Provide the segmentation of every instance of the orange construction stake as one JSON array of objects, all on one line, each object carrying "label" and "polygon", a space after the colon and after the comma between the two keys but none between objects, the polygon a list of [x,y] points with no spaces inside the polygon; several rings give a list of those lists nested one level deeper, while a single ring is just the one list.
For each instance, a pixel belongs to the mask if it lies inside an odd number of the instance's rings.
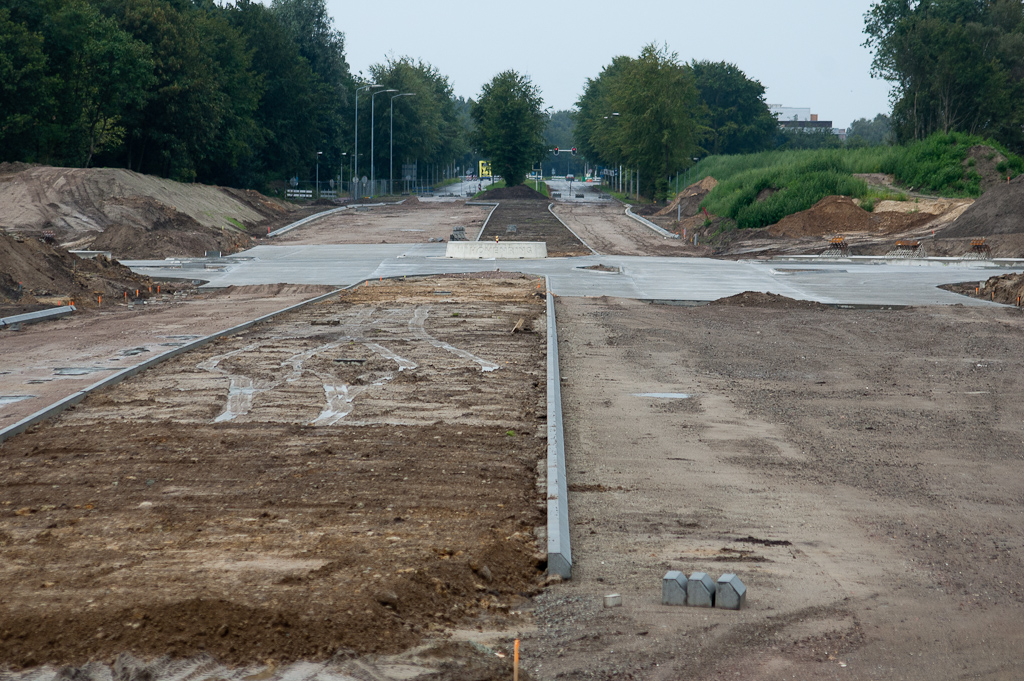
[{"label": "orange construction stake", "polygon": [[98,297],[98,306],[101,306],[102,304],[102,297],[100,294]]},{"label": "orange construction stake", "polygon": [[518,681],[519,675],[519,649],[520,643],[519,639],[516,639],[514,645],[514,675],[513,680]]}]

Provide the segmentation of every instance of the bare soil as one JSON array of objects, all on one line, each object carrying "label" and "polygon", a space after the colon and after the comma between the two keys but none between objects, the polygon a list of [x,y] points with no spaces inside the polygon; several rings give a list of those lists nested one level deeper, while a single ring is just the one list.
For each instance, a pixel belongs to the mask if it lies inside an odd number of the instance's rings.
[{"label": "bare soil", "polygon": [[107,296],[109,302],[128,293],[131,299],[149,298],[152,281],[147,277],[136,274],[121,264],[101,256],[91,259],[84,259],[72,254],[49,239],[0,232],[0,317],[23,312],[33,307],[47,307],[74,302],[76,306],[87,308],[98,306],[100,296]]},{"label": "bare soil", "polygon": [[[534,600],[538,629],[523,641],[525,665],[541,679],[853,679],[1020,678],[1024,672],[1018,654],[1024,635],[1016,625],[1024,610],[1024,535],[1018,515],[1024,480],[1020,465],[1024,426],[1010,406],[1024,399],[1024,367],[1018,350],[1024,315],[1009,308],[920,308],[886,312],[720,305],[691,308],[653,306],[625,299],[557,299],[568,459],[574,566],[573,580],[552,586]],[[660,605],[661,579],[667,570],[737,573],[748,588],[747,610],[736,612]],[[641,393],[689,393],[690,399],[643,398]],[[621,593],[623,607],[603,609],[602,597]]]},{"label": "bare soil", "polygon": [[1017,235],[1024,234],[1024,175],[1020,175],[1008,183],[1004,181],[993,185],[949,227],[942,231],[941,236],[948,238],[968,238],[989,237],[997,235]]},{"label": "bare soil", "polygon": [[617,202],[608,204],[600,203],[566,202],[554,204],[553,210],[584,242],[600,254],[613,255],[693,256],[699,253],[692,245],[680,240],[666,238],[625,215],[623,206]]},{"label": "bare soil", "polygon": [[9,232],[36,235],[46,232],[70,249],[114,250],[114,258],[160,258],[170,256],[201,256],[207,250],[234,252],[252,244],[252,237],[266,233],[267,225],[280,226],[303,215],[292,205],[270,199],[253,191],[179,183],[122,169],[78,169],[3,163],[0,167],[0,226]]},{"label": "bare soil", "polygon": [[[0,659],[16,667],[107,659],[126,651],[141,656],[210,654],[229,664],[401,651],[455,623],[494,626],[516,620],[511,611],[539,589],[545,557],[534,529],[544,524],[544,496],[537,479],[544,462],[544,296],[533,278],[479,279],[446,277],[441,296],[437,280],[371,284],[167,362],[85,401],[71,412],[0,445]],[[522,333],[509,333],[519,319],[525,320]]]},{"label": "bare soil", "polygon": [[672,202],[655,214],[659,216],[678,214],[691,218],[699,212],[700,204],[711,190],[717,186],[717,180],[711,176],[707,176],[699,181],[683,189]]},{"label": "bare soil", "polygon": [[864,210],[852,198],[843,196],[831,196],[823,199],[809,209],[786,217],[767,229],[771,236],[803,237],[850,232],[868,232],[889,234],[911,230],[931,221],[935,217],[931,214],[886,212],[875,213]]},{"label": "bare soil", "polygon": [[23,326],[19,332],[4,328],[0,333],[0,426],[6,427],[114,373],[197,339],[331,291],[335,287],[319,286],[277,285],[247,286],[200,292],[193,289],[168,290],[164,284],[155,284],[152,296],[129,305],[116,300],[54,320]]},{"label": "bare soil", "polygon": [[[548,256],[556,256],[588,255],[592,253],[567,229],[548,210],[549,203],[545,201],[517,199],[518,200],[500,200],[480,238],[482,240],[492,240],[496,237],[501,240],[510,241],[546,241]],[[516,225],[516,232],[507,231],[509,225]]]},{"label": "bare soil", "polygon": [[402,204],[368,208],[364,211],[350,209],[321,218],[272,239],[269,243],[282,244],[322,244],[417,243],[449,239],[455,226],[464,226],[467,239],[475,239],[490,209],[488,206],[467,206],[464,202],[434,203],[406,200]]},{"label": "bare soil", "polygon": [[502,187],[495,189],[486,191],[483,195],[482,199],[493,200],[525,200],[548,201],[550,200],[547,196],[524,184],[520,184],[512,187]]}]

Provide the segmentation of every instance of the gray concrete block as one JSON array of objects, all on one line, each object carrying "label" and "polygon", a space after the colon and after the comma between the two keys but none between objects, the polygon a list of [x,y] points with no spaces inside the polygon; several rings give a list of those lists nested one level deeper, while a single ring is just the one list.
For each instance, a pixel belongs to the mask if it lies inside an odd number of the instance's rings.
[{"label": "gray concrete block", "polygon": [[704,607],[709,608],[714,607],[716,584],[707,573],[700,572],[696,572],[690,575],[686,588],[687,596],[686,605],[693,607]]},{"label": "gray concrete block", "polygon": [[745,607],[746,597],[746,588],[742,581],[734,573],[726,573],[719,578],[716,585],[715,606],[717,608],[735,610],[739,610]]},{"label": "gray concrete block", "polygon": [[687,577],[682,573],[678,571],[668,571],[663,578],[662,587],[662,605],[686,605],[687,589]]}]

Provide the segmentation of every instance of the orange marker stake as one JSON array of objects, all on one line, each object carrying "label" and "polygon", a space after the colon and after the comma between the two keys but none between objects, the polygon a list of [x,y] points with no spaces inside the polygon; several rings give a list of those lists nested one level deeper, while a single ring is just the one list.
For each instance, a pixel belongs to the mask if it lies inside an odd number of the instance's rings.
[{"label": "orange marker stake", "polygon": [[514,645],[514,681],[518,681],[519,676],[519,672],[518,668],[519,664],[519,648],[520,642],[517,638]]},{"label": "orange marker stake", "polygon": [[127,303],[128,297],[128,292],[126,291],[125,290],[124,295],[125,300]]},{"label": "orange marker stake", "polygon": [[98,306],[101,306],[102,304],[102,295],[98,296]]}]

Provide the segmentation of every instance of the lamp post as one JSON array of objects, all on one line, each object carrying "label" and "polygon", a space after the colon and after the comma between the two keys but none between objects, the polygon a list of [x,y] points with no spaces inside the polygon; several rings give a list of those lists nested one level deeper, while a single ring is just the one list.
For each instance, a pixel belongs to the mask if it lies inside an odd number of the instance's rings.
[{"label": "lamp post", "polygon": [[344,165],[346,160],[347,152],[342,152],[341,154],[342,158],[339,167],[339,195],[343,191],[344,171]]},{"label": "lamp post", "polygon": [[[620,164],[617,169],[616,176],[617,183],[613,183],[613,187],[617,184],[617,191],[622,192],[622,181],[621,176],[622,170]],[[620,116],[620,112],[613,112],[608,115],[603,117],[606,120],[614,120],[615,118]]]},{"label": "lamp post", "polygon": [[390,139],[389,168],[389,194],[393,194],[393,115],[394,99],[407,96],[414,96],[416,93],[402,93],[397,95],[393,95],[390,99],[390,105],[391,109],[390,114]]},{"label": "lamp post", "polygon": [[319,159],[323,152],[321,151],[317,151],[316,162],[316,185],[315,198],[319,199]]},{"label": "lamp post", "polygon": [[355,135],[354,148],[354,161],[353,180],[355,180],[358,175],[358,94],[360,90],[371,88],[378,88],[383,86],[373,83],[361,87],[357,87],[355,91],[355,124],[354,131]]},{"label": "lamp post", "polygon": [[394,89],[386,89],[371,93],[371,179],[371,196],[375,195],[374,151],[374,113],[375,95],[388,92],[398,92]]}]

